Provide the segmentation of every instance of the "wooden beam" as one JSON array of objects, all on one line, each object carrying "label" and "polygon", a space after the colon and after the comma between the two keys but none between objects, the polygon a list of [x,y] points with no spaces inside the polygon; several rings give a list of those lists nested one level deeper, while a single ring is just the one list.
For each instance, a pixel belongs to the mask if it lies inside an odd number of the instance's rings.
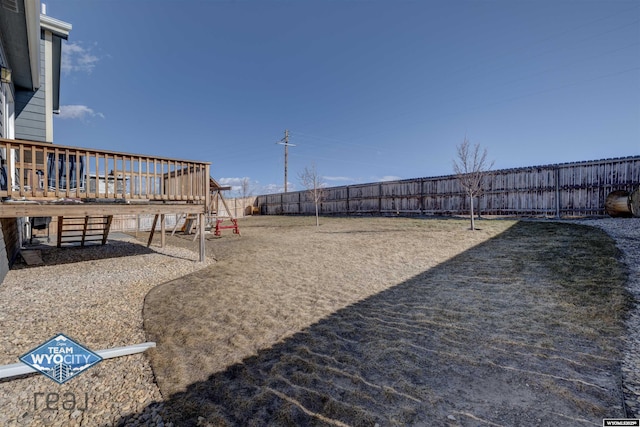
[{"label": "wooden beam", "polygon": [[147,245],[148,248],[150,246],[153,238],[157,222],[159,216],[157,213],[154,218],[153,224],[151,229]]},{"label": "wooden beam", "polygon": [[205,174],[202,178],[204,182],[205,192],[204,197],[205,195],[205,208],[204,212],[206,213],[210,205],[211,199],[211,186],[212,182],[210,175],[210,164],[206,163],[208,164],[205,164]]},{"label": "wooden beam", "polygon": [[110,216],[106,216],[106,223],[104,227],[102,242],[102,246],[106,244],[108,235],[110,230],[111,222],[112,224],[113,215],[108,215]]},{"label": "wooden beam", "polygon": [[181,215],[179,219],[177,215],[176,216],[176,221],[175,225],[171,234],[171,236],[173,236],[177,230],[181,218],[184,217],[186,222],[186,219],[187,215]]},{"label": "wooden beam", "polygon": [[97,216],[120,215],[147,214],[153,214],[153,215],[182,213],[197,214],[202,213],[206,208],[204,204],[178,203],[136,204],[113,203],[103,204],[98,203],[56,204],[44,204],[13,202],[0,203],[0,218],[12,218],[30,216],[42,217],[51,216]]},{"label": "wooden beam", "polygon": [[165,232],[166,234],[165,223],[165,214],[160,214],[161,226],[161,247],[164,248],[166,244],[166,237]]},{"label": "wooden beam", "polygon": [[84,219],[83,231],[81,241],[81,246],[84,246],[87,232],[88,222],[90,217],[89,216],[85,216]]},{"label": "wooden beam", "polygon": [[222,201],[223,205],[225,208],[229,216],[229,217],[234,218],[236,217],[231,213],[231,211],[226,202],[226,201],[223,196],[219,191],[218,196],[219,194],[219,200]]},{"label": "wooden beam", "polygon": [[205,251],[205,242],[206,244],[205,235],[205,215],[206,214],[203,213],[199,214],[200,236],[200,253],[199,260],[200,262],[204,262],[206,258],[204,257],[206,256]]},{"label": "wooden beam", "polygon": [[202,219],[199,214],[196,219],[196,222],[194,236],[192,241],[196,242],[195,241],[198,237],[200,233],[200,227],[201,219]]},{"label": "wooden beam", "polygon": [[58,216],[57,221],[57,247],[59,248],[61,247],[62,239],[63,226],[64,218],[63,216]]}]

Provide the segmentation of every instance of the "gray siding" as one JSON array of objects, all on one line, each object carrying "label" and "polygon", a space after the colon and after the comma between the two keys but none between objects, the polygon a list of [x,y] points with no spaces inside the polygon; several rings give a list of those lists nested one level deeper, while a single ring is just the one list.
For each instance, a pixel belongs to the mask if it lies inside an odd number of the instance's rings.
[{"label": "gray siding", "polygon": [[41,87],[34,92],[27,90],[16,88],[15,99],[15,135],[16,139],[23,139],[46,142],[46,125],[45,92],[46,88],[45,81],[45,69],[44,40],[41,36],[40,47],[41,51],[40,65]]},{"label": "gray siding", "polygon": [[5,109],[5,102],[6,102],[4,94],[0,94],[0,137],[5,138],[7,137],[5,127],[4,128],[5,119],[4,115]]},{"label": "gray siding", "polygon": [[[7,242],[10,242],[13,237],[9,236],[9,240],[5,239],[4,232],[4,223],[7,223],[7,229],[9,234],[12,227],[10,222],[6,220],[0,220],[0,284],[10,269],[10,259],[7,253]],[[0,96],[0,137],[7,137],[5,127],[4,128],[5,120],[4,114],[5,110],[5,105],[6,100],[2,93]],[[0,55],[0,65],[7,67],[7,62],[3,55]],[[9,243],[9,252],[13,252],[17,244]],[[14,219],[13,223],[17,222]]]},{"label": "gray siding", "polygon": [[[5,138],[7,137],[6,133],[5,124],[6,118],[4,117],[5,111],[5,107],[6,99],[4,94],[0,94],[0,137]],[[0,66],[9,68],[6,59],[2,53],[2,50],[0,50]],[[10,90],[5,84],[2,90]],[[2,41],[0,38],[0,42]]]}]

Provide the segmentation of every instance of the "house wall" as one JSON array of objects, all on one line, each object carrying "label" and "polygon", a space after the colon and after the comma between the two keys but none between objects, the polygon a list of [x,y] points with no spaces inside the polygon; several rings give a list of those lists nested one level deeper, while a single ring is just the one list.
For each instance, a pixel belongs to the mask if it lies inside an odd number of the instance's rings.
[{"label": "house wall", "polygon": [[[11,136],[7,134],[6,123],[7,117],[5,116],[6,110],[5,106],[7,101],[7,92],[11,92],[11,88],[6,84],[1,84],[0,91],[0,137],[6,138],[10,138]],[[2,39],[0,37],[0,66],[7,68],[11,68],[8,63],[6,57],[4,50],[1,46]]]},{"label": "house wall", "polygon": [[4,91],[4,86],[0,91],[0,137],[5,138],[6,138],[5,133],[6,133],[5,128],[5,119],[6,121],[5,113],[5,109],[6,97]]},{"label": "house wall", "polygon": [[[15,97],[15,138],[31,140],[35,141],[46,142],[46,114],[45,93],[46,89],[45,78],[45,56],[43,53],[40,57],[40,66],[41,86],[34,93],[33,91],[16,88]],[[44,36],[41,36],[40,45],[41,52],[45,51],[45,43]]]},{"label": "house wall", "polygon": [[19,234],[18,220],[14,218],[1,218],[0,223],[0,284],[8,272],[19,251],[20,247],[19,243],[20,239]]},{"label": "house wall", "polygon": [[[0,283],[3,281],[10,268],[9,260],[7,254],[7,246],[5,241],[4,232],[5,227],[0,223]],[[0,220],[0,222],[4,222],[4,220]]]},{"label": "house wall", "polygon": [[[9,270],[9,260],[8,260],[4,234],[4,228],[2,223],[0,221],[0,284]],[[6,89],[3,83],[0,92],[0,137],[5,137],[5,122],[6,118],[4,118],[6,97],[4,92]],[[7,62],[1,48],[0,51],[0,65],[7,68]]]},{"label": "house wall", "polygon": [[[45,77],[45,56],[43,53],[40,57],[40,86],[35,92],[16,87],[14,102],[14,135],[5,135],[9,137],[45,142],[47,141],[45,92],[46,88]],[[21,235],[20,231],[24,222],[24,218],[5,218],[0,221],[0,235],[2,239],[0,243],[0,283],[4,278],[20,251]],[[41,32],[40,51],[44,52],[45,47],[44,32]]]},{"label": "house wall", "polygon": [[[5,89],[6,91],[5,84],[0,83],[1,87],[0,88],[0,137],[7,138],[6,134],[5,125],[6,118],[5,115],[5,106],[6,100]],[[3,56],[0,53],[0,66],[6,67],[6,63]]]},{"label": "house wall", "polygon": [[[13,218],[0,219],[0,283],[4,279],[17,255],[20,248],[20,240],[18,219]],[[11,109],[7,105],[11,100],[11,87],[7,84],[1,84],[0,91],[0,137],[7,138],[13,138],[14,136],[11,131],[12,126],[9,121],[12,120],[11,113]],[[0,65],[7,68],[12,68],[7,60],[4,49],[0,46]]]}]

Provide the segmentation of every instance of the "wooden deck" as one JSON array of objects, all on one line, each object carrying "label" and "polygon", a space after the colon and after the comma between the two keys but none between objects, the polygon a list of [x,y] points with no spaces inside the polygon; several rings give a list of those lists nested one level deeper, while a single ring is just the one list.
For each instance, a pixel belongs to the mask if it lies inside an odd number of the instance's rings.
[{"label": "wooden deck", "polygon": [[0,217],[79,215],[205,213],[210,200],[210,163],[93,149],[66,146],[23,140],[0,139],[0,151],[2,166],[0,173]]},{"label": "wooden deck", "polygon": [[[0,139],[0,218],[39,217],[87,217],[135,214],[153,214],[163,219],[166,214],[196,214],[200,216],[200,260],[204,262],[204,217],[211,208],[211,194],[210,163],[68,146],[23,140]],[[160,224],[164,231],[164,221]]]}]

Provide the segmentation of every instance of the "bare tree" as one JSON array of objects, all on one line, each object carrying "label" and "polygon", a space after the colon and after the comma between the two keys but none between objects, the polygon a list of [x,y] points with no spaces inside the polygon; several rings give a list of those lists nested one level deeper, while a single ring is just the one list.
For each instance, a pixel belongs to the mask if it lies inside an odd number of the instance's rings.
[{"label": "bare tree", "polygon": [[240,194],[242,198],[246,198],[251,196],[252,194],[251,182],[249,178],[248,177],[244,177],[241,182],[240,185]]},{"label": "bare tree", "polygon": [[246,215],[246,203],[248,198],[252,196],[252,188],[250,179],[248,177],[244,177],[241,181],[239,191],[242,201],[242,208],[243,216]]},{"label": "bare tree", "polygon": [[305,167],[304,171],[299,174],[300,181],[311,197],[315,206],[316,226],[319,226],[319,206],[324,196],[324,190],[325,184],[322,179],[317,170],[315,164],[313,164],[309,167]]},{"label": "bare tree", "polygon": [[486,148],[481,151],[480,144],[475,144],[472,148],[466,135],[464,141],[456,147],[457,151],[457,155],[453,162],[453,167],[456,174],[470,201],[470,210],[471,230],[475,230],[474,213],[474,199],[482,193],[482,187],[485,174],[492,168],[494,161],[488,162]]}]

